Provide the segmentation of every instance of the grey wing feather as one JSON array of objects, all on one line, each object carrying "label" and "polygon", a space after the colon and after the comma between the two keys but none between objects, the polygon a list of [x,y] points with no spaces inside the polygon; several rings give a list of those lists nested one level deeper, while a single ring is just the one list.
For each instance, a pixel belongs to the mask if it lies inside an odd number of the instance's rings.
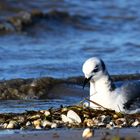
[{"label": "grey wing feather", "polygon": [[124,95],[127,101],[124,105],[125,108],[128,109],[140,108],[140,81],[135,81],[137,82],[130,82],[126,84],[121,87],[122,90],[125,95]]}]

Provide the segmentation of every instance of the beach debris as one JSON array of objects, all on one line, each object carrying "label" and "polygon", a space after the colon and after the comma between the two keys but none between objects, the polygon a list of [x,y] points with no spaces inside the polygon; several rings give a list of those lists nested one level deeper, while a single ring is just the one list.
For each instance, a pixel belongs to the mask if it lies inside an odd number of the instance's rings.
[{"label": "beach debris", "polygon": [[92,137],[94,136],[94,130],[90,128],[86,128],[86,130],[85,128],[82,134],[82,137],[86,140],[87,140]]},{"label": "beach debris", "polygon": [[21,113],[6,113],[0,114],[0,129],[19,129],[23,130],[28,129],[28,130],[39,129],[48,129],[63,128],[67,127],[68,128],[86,128],[88,127],[92,129],[99,128],[106,128],[110,129],[126,127],[136,127],[140,126],[140,114],[126,114],[118,113],[112,110],[101,110],[93,109],[88,107],[86,108],[81,105],[75,105],[71,106],[67,106],[58,108],[51,108],[47,110],[33,111],[28,111]]}]

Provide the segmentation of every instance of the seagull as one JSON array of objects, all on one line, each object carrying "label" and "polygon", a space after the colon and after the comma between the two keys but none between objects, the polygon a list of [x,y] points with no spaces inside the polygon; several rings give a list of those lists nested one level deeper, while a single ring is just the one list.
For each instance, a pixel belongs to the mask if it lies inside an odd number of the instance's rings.
[{"label": "seagull", "polygon": [[93,57],[86,60],[83,65],[82,70],[85,76],[85,78],[83,88],[84,88],[87,83],[90,82],[90,101],[94,101],[97,105],[92,102],[88,103],[91,108],[95,108],[99,107],[98,104],[106,108],[109,109],[114,110],[117,112],[122,112],[131,114],[140,112],[140,81],[134,82],[129,82],[124,84],[120,87],[116,87],[112,80],[102,59],[101,59],[97,57]]}]

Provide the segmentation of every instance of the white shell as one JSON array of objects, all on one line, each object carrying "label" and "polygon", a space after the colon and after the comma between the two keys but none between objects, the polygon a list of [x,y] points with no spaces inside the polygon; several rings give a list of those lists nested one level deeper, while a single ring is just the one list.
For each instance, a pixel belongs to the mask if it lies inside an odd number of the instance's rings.
[{"label": "white shell", "polygon": [[137,119],[132,123],[132,126],[136,127],[136,125],[137,127],[140,123]]},{"label": "white shell", "polygon": [[85,128],[87,129],[84,129],[82,136],[83,138],[87,139],[92,137],[93,135],[93,131],[89,128]]},{"label": "white shell", "polygon": [[52,123],[51,128],[57,128],[59,126],[55,123]]},{"label": "white shell", "polygon": [[81,119],[77,113],[72,110],[69,110],[67,113],[67,117],[71,119],[73,122],[80,123],[82,122]]},{"label": "white shell", "polygon": [[73,123],[73,120],[66,116],[67,115],[62,114],[61,117],[63,122],[66,123]]}]

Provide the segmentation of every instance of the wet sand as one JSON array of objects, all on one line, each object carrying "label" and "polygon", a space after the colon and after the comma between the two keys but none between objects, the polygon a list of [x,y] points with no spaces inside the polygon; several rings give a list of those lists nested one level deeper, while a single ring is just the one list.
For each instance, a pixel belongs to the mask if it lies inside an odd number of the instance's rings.
[{"label": "wet sand", "polygon": [[[74,139],[79,140],[83,140],[82,136],[83,130],[81,129],[76,129],[74,130],[69,129],[65,130],[60,130],[42,131],[34,131],[25,133],[23,132],[22,134],[18,133],[14,134],[2,135],[1,134],[0,139],[11,140],[32,140],[30,139],[37,140],[53,140],[57,139],[66,140],[70,140]],[[126,138],[130,140],[135,140],[133,139],[139,140],[140,136],[140,128],[136,128],[132,129],[125,128],[123,129],[116,129],[112,130],[104,129],[98,129],[94,130],[94,136],[91,138],[90,139],[102,140],[104,138],[110,138],[107,140],[114,138],[118,138],[116,139],[123,138],[127,139]]]}]

